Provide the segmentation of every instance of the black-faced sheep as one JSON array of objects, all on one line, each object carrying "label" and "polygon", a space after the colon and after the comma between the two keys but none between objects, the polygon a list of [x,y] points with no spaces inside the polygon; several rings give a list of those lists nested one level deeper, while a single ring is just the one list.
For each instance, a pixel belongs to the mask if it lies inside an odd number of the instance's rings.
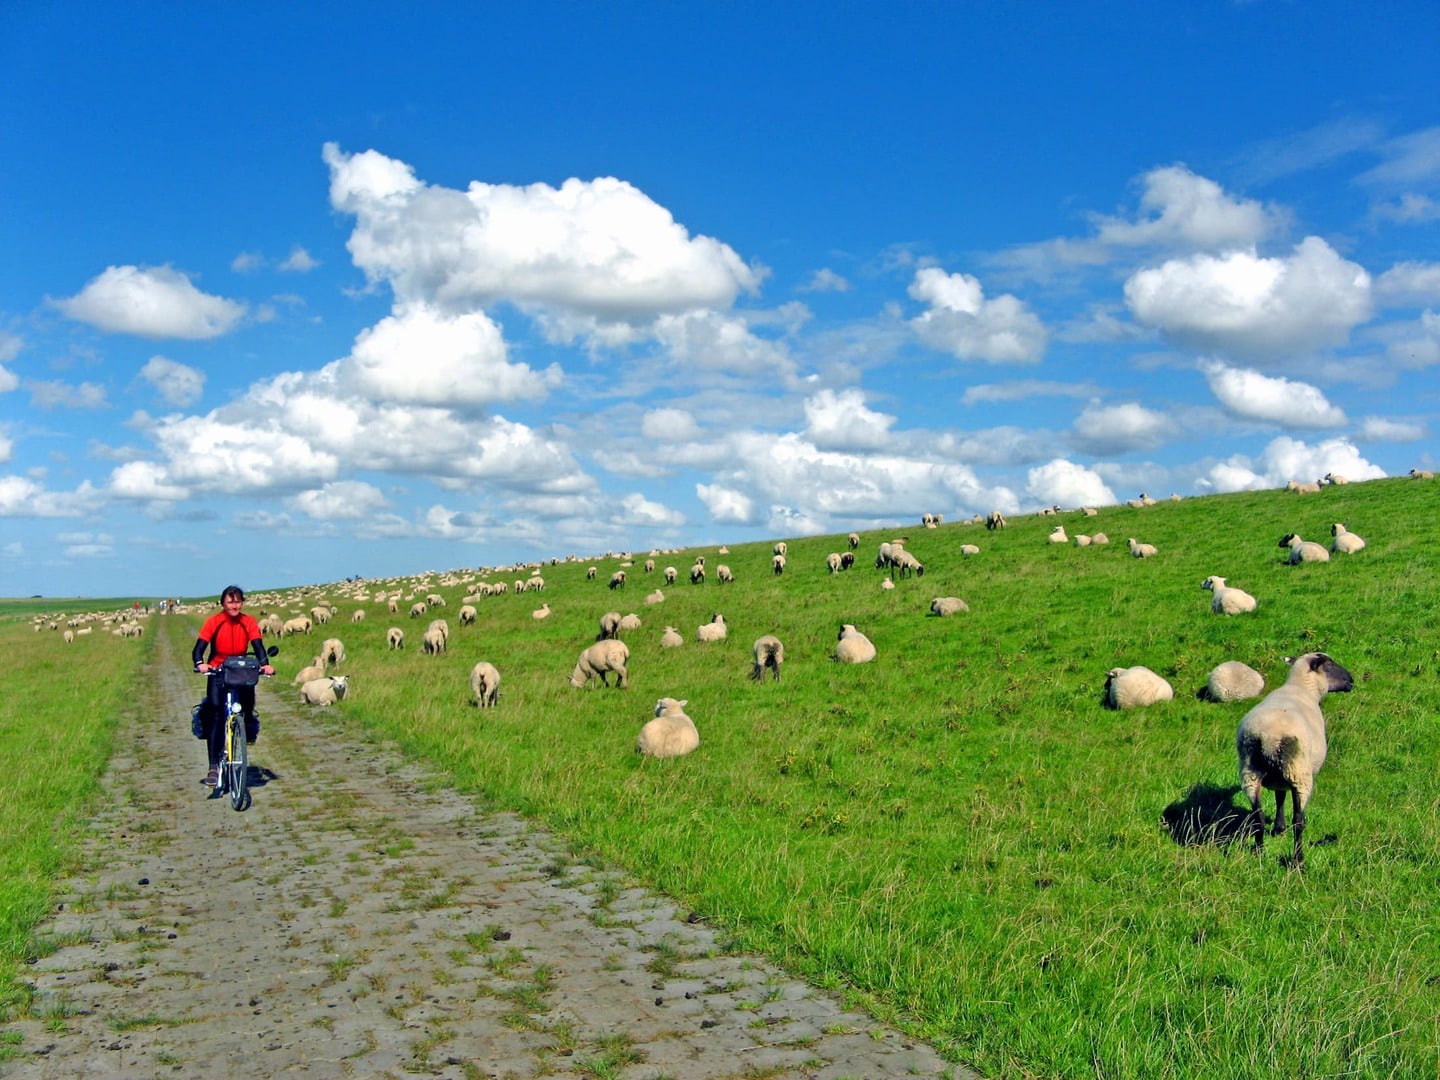
[{"label": "black-faced sheep", "polygon": [[925,572],[925,567],[913,554],[901,547],[900,549],[892,549],[892,564],[902,578],[913,574],[918,577],[923,576]]},{"label": "black-faced sheep", "polygon": [[858,548],[861,540],[857,532],[852,532],[848,534],[847,540],[849,548],[852,550]]},{"label": "black-faced sheep", "polygon": [[1297,534],[1292,533],[1284,535],[1277,546],[1290,549],[1286,561],[1291,565],[1295,565],[1305,562],[1328,562],[1330,557],[1328,551],[1321,544],[1304,540]]},{"label": "black-faced sheep", "polygon": [[411,607],[409,611],[409,617],[413,618],[417,618],[427,614],[429,610],[425,604],[420,602],[415,602]]},{"label": "black-faced sheep", "polygon": [[1331,528],[1332,538],[1331,551],[1338,553],[1353,553],[1365,549],[1366,541],[1357,534],[1348,531],[1343,523],[1334,523]]},{"label": "black-faced sheep", "polygon": [[855,556],[852,550],[841,553],[840,562],[840,568],[842,572],[851,569],[855,562]]},{"label": "black-faced sheep", "polygon": [[772,554],[784,556],[788,554],[788,544],[784,541],[779,541],[774,544],[772,550]]},{"label": "black-faced sheep", "polygon": [[839,632],[835,655],[835,659],[841,662],[854,664],[871,662],[876,658],[877,650],[873,643],[852,624],[843,624]]},{"label": "black-faced sheep", "polygon": [[734,583],[734,577],[730,567],[726,564],[717,564],[716,570],[717,584]]},{"label": "black-faced sheep", "polygon": [[1435,474],[1430,470],[1423,470],[1412,468],[1408,475],[1413,479],[1433,479]]},{"label": "black-faced sheep", "polygon": [[704,564],[698,560],[690,569],[689,574],[689,579],[692,584],[700,584],[704,582],[706,574]]},{"label": "black-faced sheep", "polygon": [[676,567],[672,566],[667,566],[663,572],[664,581],[666,585],[674,585],[678,577],[678,571]]},{"label": "black-faced sheep", "polygon": [[1328,693],[1351,691],[1354,683],[1350,673],[1322,652],[1313,652],[1293,660],[1287,680],[1244,715],[1238,727],[1236,741],[1240,785],[1252,808],[1246,826],[1253,831],[1256,853],[1263,850],[1262,788],[1275,791],[1276,810],[1272,833],[1279,836],[1285,829],[1284,798],[1287,791],[1291,794],[1294,842],[1292,862],[1296,868],[1303,867],[1303,835],[1306,808],[1313,791],[1314,778],[1325,762],[1327,750],[1325,720],[1319,704]]},{"label": "black-faced sheep", "polygon": [[612,590],[624,587],[626,582],[626,572],[623,570],[618,570],[611,574],[608,587]]},{"label": "black-faced sheep", "polygon": [[1135,666],[1128,668],[1115,668],[1108,671],[1104,694],[1104,702],[1109,708],[1118,709],[1147,706],[1157,702],[1173,699],[1173,689],[1167,681],[1149,668],[1142,666]]},{"label": "black-faced sheep", "polygon": [[426,630],[422,638],[422,652],[427,655],[442,655],[446,650],[448,639],[446,634],[438,628],[432,626]]},{"label": "black-faced sheep", "polygon": [[768,634],[762,636],[755,641],[753,647],[753,665],[750,678],[757,681],[763,681],[766,668],[771,669],[775,681],[779,682],[784,658],[784,646],[776,636]]},{"label": "black-faced sheep", "polygon": [[693,722],[683,710],[688,700],[665,697],[657,700],[654,718],[643,726],[637,738],[636,748],[638,753],[659,758],[681,756],[696,750],[699,745],[698,731]]},{"label": "black-faced sheep", "polygon": [[772,556],[772,567],[774,575],[782,575],[786,566],[786,555],[782,553],[777,553]]},{"label": "black-faced sheep", "polygon": [[1069,538],[1063,525],[1057,525],[1051,531],[1046,540],[1052,544],[1067,544]]},{"label": "black-faced sheep", "polygon": [[497,702],[500,677],[498,670],[490,662],[480,661],[475,664],[470,675],[470,685],[478,707],[487,708],[494,706]]},{"label": "black-faced sheep", "polygon": [[478,610],[472,604],[463,604],[458,611],[458,618],[461,625],[466,626],[473,625],[478,617]]},{"label": "black-faced sheep", "polygon": [[311,680],[302,684],[299,691],[301,703],[319,706],[333,705],[344,699],[348,691],[348,676],[338,675]]},{"label": "black-faced sheep", "polygon": [[628,646],[616,639],[600,640],[582,651],[569,678],[570,685],[577,688],[583,687],[588,680],[598,677],[602,684],[608,686],[608,674],[614,672],[617,676],[617,688],[628,688],[628,675],[626,664],[630,655]]},{"label": "black-faced sheep", "polygon": [[1258,602],[1252,595],[1240,589],[1227,586],[1225,577],[1210,575],[1201,584],[1201,588],[1213,592],[1211,608],[1214,613],[1230,615],[1256,611]]},{"label": "black-faced sheep", "polygon": [[1322,477],[1322,482],[1329,485],[1341,485],[1348,484],[1348,477],[1331,472]]},{"label": "black-faced sheep", "polygon": [[1002,513],[995,509],[986,516],[985,523],[987,530],[992,531],[1005,528],[1007,523]]}]

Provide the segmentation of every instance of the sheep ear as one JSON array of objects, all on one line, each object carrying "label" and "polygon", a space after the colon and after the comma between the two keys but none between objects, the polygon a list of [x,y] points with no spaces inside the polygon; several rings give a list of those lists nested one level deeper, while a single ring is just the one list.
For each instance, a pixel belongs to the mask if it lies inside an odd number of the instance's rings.
[{"label": "sheep ear", "polygon": [[1330,661],[1330,658],[1322,652],[1317,652],[1311,657],[1310,668],[1313,671],[1319,669],[1326,663]]},{"label": "sheep ear", "polygon": [[688,699],[681,699],[678,703],[682,710],[688,703]]}]

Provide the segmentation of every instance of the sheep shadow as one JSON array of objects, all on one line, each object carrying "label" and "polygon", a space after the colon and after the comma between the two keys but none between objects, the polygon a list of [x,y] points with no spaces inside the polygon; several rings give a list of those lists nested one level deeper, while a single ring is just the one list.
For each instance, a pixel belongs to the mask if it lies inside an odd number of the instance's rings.
[{"label": "sheep shadow", "polygon": [[1162,822],[1173,840],[1181,846],[1215,845],[1224,848],[1243,838],[1249,808],[1235,805],[1233,798],[1241,792],[1238,784],[1222,786],[1207,782],[1201,782],[1193,786],[1183,798],[1168,805],[1162,813]]}]

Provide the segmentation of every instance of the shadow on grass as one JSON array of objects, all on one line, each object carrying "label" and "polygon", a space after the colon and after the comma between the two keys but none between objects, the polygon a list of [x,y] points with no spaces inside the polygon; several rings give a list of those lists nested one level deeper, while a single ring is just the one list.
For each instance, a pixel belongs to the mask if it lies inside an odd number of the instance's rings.
[{"label": "shadow on grass", "polygon": [[1168,805],[1162,813],[1162,821],[1175,843],[1185,846],[1215,845],[1223,848],[1242,838],[1248,807],[1235,806],[1234,797],[1240,793],[1239,784],[1224,786],[1203,782],[1192,787],[1184,798]]}]

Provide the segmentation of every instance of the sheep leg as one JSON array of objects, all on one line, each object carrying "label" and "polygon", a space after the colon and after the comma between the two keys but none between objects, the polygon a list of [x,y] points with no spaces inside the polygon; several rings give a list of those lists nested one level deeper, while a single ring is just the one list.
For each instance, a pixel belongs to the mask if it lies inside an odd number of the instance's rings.
[{"label": "sheep leg", "polygon": [[1244,832],[1253,833],[1254,839],[1254,848],[1257,855],[1263,851],[1264,831],[1263,813],[1259,792],[1257,791],[1250,795],[1251,810],[1245,821]]},{"label": "sheep leg", "polygon": [[1300,869],[1304,867],[1304,856],[1302,839],[1305,822],[1305,812],[1297,791],[1292,800],[1294,844],[1292,862],[1295,868]]},{"label": "sheep leg", "polygon": [[617,671],[618,680],[617,684],[618,688],[628,688],[628,680],[626,668],[619,668]]},{"label": "sheep leg", "polygon": [[[1272,830],[1272,835],[1282,835],[1286,829],[1284,803],[1286,793],[1284,789],[1275,792],[1276,810]],[[1298,820],[1298,792],[1295,796],[1297,808],[1296,812]]]}]

